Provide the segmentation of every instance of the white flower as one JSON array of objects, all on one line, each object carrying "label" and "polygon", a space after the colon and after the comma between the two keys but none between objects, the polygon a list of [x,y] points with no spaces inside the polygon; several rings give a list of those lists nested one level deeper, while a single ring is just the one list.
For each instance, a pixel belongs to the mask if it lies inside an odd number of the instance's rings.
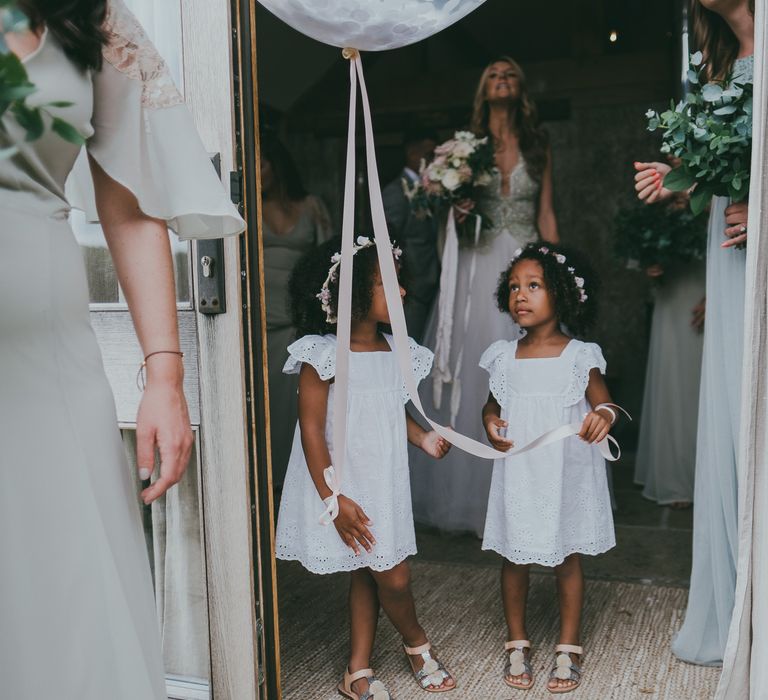
[{"label": "white flower", "polygon": [[569,273],[574,274],[575,272],[575,268],[573,267],[569,267],[567,268]]},{"label": "white flower", "polygon": [[357,245],[365,247],[371,244],[370,238],[363,236],[358,236],[357,241]]},{"label": "white flower", "polygon": [[393,247],[393,255],[396,260],[399,260],[402,255],[403,250],[399,247]]},{"label": "white flower", "polygon": [[340,262],[341,258],[341,254],[337,252],[338,253],[333,254],[331,258],[331,262],[334,264]]},{"label": "white flower", "polygon": [[461,158],[466,158],[472,154],[474,150],[473,146],[469,143],[462,141],[457,144],[453,151],[454,157]]},{"label": "white flower", "polygon": [[544,254],[548,254],[550,252],[548,247],[543,246],[539,248],[539,251]]},{"label": "white flower", "polygon": [[566,258],[564,255],[560,254],[555,254],[555,257],[558,263],[562,264],[566,262]]},{"label": "white flower", "polygon": [[579,289],[582,289],[584,285],[584,279],[580,277],[574,277],[576,285]]},{"label": "white flower", "polygon": [[649,109],[645,114],[646,118],[650,119],[650,118],[654,117],[656,113],[655,110],[651,109]]},{"label": "white flower", "polygon": [[454,168],[460,168],[462,164],[462,162],[461,158],[455,157],[452,160],[452,164]]},{"label": "white flower", "polygon": [[460,177],[458,173],[455,169],[448,169],[444,174],[441,179],[441,183],[447,190],[452,191],[459,187],[460,183]]},{"label": "white flower", "polygon": [[523,253],[522,248],[518,248],[513,254],[513,259],[518,257]]}]

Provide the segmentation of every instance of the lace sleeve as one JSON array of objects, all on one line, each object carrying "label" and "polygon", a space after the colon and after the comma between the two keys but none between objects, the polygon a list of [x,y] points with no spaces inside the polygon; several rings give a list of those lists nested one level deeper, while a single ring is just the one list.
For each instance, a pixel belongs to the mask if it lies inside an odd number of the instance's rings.
[{"label": "lace sleeve", "polygon": [[324,336],[314,335],[309,335],[301,338],[288,346],[289,357],[283,368],[284,374],[298,374],[303,363],[310,364],[317,372],[321,379],[327,381],[335,376],[335,363],[336,345],[335,336],[328,335]]},{"label": "lace sleeve", "polygon": [[607,365],[599,346],[594,343],[581,343],[574,356],[571,381],[565,397],[566,406],[574,405],[584,398],[589,382],[589,376],[591,369],[596,368],[605,375]]},{"label": "lace sleeve", "polygon": [[[428,376],[432,368],[434,356],[431,350],[418,344],[414,339],[409,338],[409,345],[412,367],[417,383],[419,383]],[[403,402],[406,403],[411,399],[403,384],[402,396],[403,394]]]},{"label": "lace sleeve", "polygon": [[479,362],[479,366],[489,372],[489,389],[501,407],[505,407],[507,400],[507,360],[510,344],[508,341],[500,340],[493,343],[482,355]]},{"label": "lace sleeve", "polygon": [[173,83],[167,66],[134,16],[121,0],[109,0],[104,27],[108,42],[103,51],[103,67],[93,75],[94,92],[93,135],[87,143],[88,152],[108,175],[131,191],[145,214],[165,221],[182,238],[216,238],[239,233],[244,229],[244,223],[225,191],[212,165],[181,95]]}]

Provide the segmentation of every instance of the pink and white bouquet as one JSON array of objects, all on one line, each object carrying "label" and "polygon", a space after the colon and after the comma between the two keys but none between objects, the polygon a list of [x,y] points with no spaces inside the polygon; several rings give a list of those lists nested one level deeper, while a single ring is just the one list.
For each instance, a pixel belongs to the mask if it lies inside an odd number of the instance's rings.
[{"label": "pink and white bouquet", "polygon": [[[483,229],[491,224],[477,209],[478,190],[491,184],[495,165],[493,147],[487,137],[480,138],[469,131],[457,131],[453,138],[436,147],[434,159],[428,164],[423,162],[419,174],[419,180],[411,186],[404,183],[406,195],[410,201],[412,209],[418,217],[431,216],[440,211],[456,206],[462,213],[471,214],[468,218],[481,217]],[[475,230],[475,223],[468,227],[461,227]]]}]

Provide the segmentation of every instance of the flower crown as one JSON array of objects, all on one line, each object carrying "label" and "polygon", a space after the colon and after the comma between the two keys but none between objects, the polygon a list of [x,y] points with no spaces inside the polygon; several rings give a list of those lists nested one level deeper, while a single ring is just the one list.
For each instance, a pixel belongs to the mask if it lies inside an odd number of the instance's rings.
[{"label": "flower crown", "polygon": [[[338,271],[341,261],[341,252],[336,252],[331,258],[331,266],[319,293],[315,295],[318,300],[320,300],[322,309],[326,314],[326,321],[329,323],[337,323],[337,318],[333,312],[331,305],[332,296],[329,288],[331,283],[337,280]],[[356,240],[353,244],[352,254],[353,256],[361,250],[375,245],[375,242],[369,238],[364,236],[358,236]],[[402,249],[393,243],[392,248],[393,255],[396,260],[399,260],[402,254]]]},{"label": "flower crown", "polygon": [[[584,278],[577,276],[574,267],[568,265],[567,269],[573,278],[576,285],[579,291],[579,302],[583,303],[587,301],[588,297],[584,289]],[[551,251],[548,247],[544,246],[538,247],[538,252],[546,255],[548,254],[554,257],[559,264],[564,265],[567,259],[565,255]],[[512,260],[516,260],[523,252],[523,248],[519,248],[514,252]]]}]

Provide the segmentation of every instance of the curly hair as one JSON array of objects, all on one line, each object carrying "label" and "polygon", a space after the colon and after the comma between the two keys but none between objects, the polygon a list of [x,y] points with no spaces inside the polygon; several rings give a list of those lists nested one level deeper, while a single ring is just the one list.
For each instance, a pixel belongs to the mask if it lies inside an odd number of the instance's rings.
[{"label": "curly hair", "polygon": [[19,6],[29,18],[32,30],[39,31],[44,25],[54,35],[68,57],[72,61],[82,70],[92,69],[99,70],[102,65],[102,48],[107,42],[107,36],[103,26],[107,12],[107,0],[21,0]]},{"label": "curly hair", "polygon": [[[503,313],[509,313],[509,278],[515,266],[522,260],[532,260],[538,262],[542,269],[545,285],[552,297],[557,318],[574,336],[582,336],[594,323],[597,311],[597,296],[599,292],[599,281],[594,270],[584,257],[574,250],[548,243],[535,242],[527,245],[517,257],[513,259],[499,277],[495,298],[498,309]],[[585,301],[580,301],[581,291],[576,282],[576,277],[583,278],[583,289],[587,296]],[[565,256],[565,262],[560,263],[555,255]],[[569,272],[569,268],[574,268],[574,273]]]},{"label": "curly hair", "polygon": [[[301,256],[293,269],[289,282],[289,295],[293,323],[297,330],[297,336],[336,334],[336,324],[328,322],[320,302],[316,297],[327,277],[333,255],[341,250],[341,236],[336,236]],[[352,302],[352,320],[363,320],[371,309],[375,276],[378,270],[378,258],[376,245],[360,249],[353,257]],[[339,282],[338,278],[328,284],[331,295],[330,305],[334,314],[337,313]]]}]

